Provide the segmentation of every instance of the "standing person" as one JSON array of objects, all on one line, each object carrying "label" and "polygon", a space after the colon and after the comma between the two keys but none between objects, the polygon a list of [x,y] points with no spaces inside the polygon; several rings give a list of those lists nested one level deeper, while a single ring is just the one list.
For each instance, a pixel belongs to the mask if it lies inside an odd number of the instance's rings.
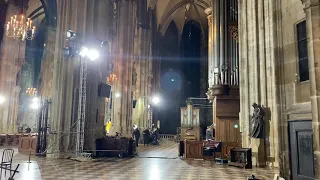
[{"label": "standing person", "polygon": [[31,128],[28,126],[25,131],[27,132],[25,133],[31,133]]},{"label": "standing person", "polygon": [[106,124],[106,134],[109,134],[112,124],[111,121],[108,121]]},{"label": "standing person", "polygon": [[211,127],[209,126],[207,126],[206,135],[206,140],[212,140],[212,134]]},{"label": "standing person", "polygon": [[148,128],[143,131],[143,135],[144,145],[148,144],[147,145],[150,143],[149,142],[149,135],[150,133]]},{"label": "standing person", "polygon": [[140,136],[140,132],[138,127],[136,126],[135,125],[133,134],[135,139],[136,147],[138,147]]}]

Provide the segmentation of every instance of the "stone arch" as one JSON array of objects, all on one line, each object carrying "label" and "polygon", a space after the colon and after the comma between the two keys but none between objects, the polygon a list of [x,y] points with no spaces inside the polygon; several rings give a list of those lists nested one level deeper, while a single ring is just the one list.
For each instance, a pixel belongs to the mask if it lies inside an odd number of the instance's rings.
[{"label": "stone arch", "polygon": [[[162,36],[166,31],[172,20],[173,21],[174,19],[174,14],[179,10],[184,7],[188,4],[191,4],[194,8],[199,7],[204,11],[211,6],[209,3],[204,0],[194,1],[184,1],[182,0],[172,6],[170,9],[166,10],[165,11],[160,20],[158,30]],[[201,19],[197,20],[194,17],[193,20],[197,21],[200,25],[201,26],[202,36],[205,37],[204,25],[203,24],[200,20]],[[197,16],[199,16],[200,18],[199,12],[197,12]],[[153,0],[155,1],[157,0]],[[156,7],[156,4],[155,5]],[[168,9],[168,6],[167,7]]]}]

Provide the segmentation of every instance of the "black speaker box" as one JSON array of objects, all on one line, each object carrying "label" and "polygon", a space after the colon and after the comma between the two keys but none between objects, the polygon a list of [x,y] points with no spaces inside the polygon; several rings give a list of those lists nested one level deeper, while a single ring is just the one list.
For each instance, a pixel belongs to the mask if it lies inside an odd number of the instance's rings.
[{"label": "black speaker box", "polygon": [[100,83],[98,87],[98,95],[99,97],[103,97],[110,98],[110,96],[111,86],[105,83]]},{"label": "black speaker box", "polygon": [[133,100],[133,108],[137,107],[136,106],[137,100]]}]

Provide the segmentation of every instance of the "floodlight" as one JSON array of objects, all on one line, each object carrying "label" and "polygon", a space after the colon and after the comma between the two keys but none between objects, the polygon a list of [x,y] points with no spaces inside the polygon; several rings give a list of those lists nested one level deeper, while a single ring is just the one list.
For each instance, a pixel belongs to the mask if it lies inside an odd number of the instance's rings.
[{"label": "floodlight", "polygon": [[95,59],[99,58],[100,54],[99,53],[96,49],[90,49],[87,54],[87,57],[92,61],[97,60]]},{"label": "floodlight", "polygon": [[160,98],[156,96],[152,98],[152,100],[153,104],[157,105],[160,101]]},{"label": "floodlight", "polygon": [[80,50],[80,51],[79,55],[83,57],[87,56],[89,51],[90,50],[86,47],[82,47]]},{"label": "floodlight", "polygon": [[75,38],[76,37],[76,33],[71,30],[68,30],[67,33],[67,40],[70,40]]},{"label": "floodlight", "polygon": [[40,107],[39,102],[33,102],[30,107],[32,107],[30,108],[35,110],[39,108]]}]

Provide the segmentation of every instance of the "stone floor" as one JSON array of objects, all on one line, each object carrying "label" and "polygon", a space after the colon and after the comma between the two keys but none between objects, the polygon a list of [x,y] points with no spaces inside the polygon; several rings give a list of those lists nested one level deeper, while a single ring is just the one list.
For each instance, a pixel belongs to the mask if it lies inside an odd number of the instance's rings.
[{"label": "stone floor", "polygon": [[[186,180],[192,179],[199,180],[211,179],[224,180],[230,179],[235,180],[244,180],[251,175],[256,175],[259,179],[272,180],[278,169],[262,168],[255,168],[250,170],[246,170],[237,168],[219,165],[206,161],[203,165],[203,161],[195,160],[182,160],[177,157],[177,144],[167,143],[160,146],[139,146],[139,155],[134,158],[125,158],[121,159],[117,158],[108,158],[96,159],[89,162],[78,162],[67,159],[41,158],[32,158],[32,162],[28,164],[28,157],[20,154],[15,154],[13,167],[16,167],[17,163],[20,163],[19,173],[15,175],[15,180],[72,180],[102,180],[106,179],[117,180],[179,180],[181,179]],[[1,180],[8,180],[8,175],[4,179],[4,171]],[[3,148],[0,150],[1,156]]]}]

